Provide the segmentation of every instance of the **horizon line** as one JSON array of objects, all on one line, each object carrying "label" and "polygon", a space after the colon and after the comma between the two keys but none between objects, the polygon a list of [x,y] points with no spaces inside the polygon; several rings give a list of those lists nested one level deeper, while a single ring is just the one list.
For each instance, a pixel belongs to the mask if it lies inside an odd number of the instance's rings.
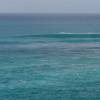
[{"label": "horizon line", "polygon": [[38,13],[30,12],[32,13],[28,12],[0,12],[0,15],[5,14],[17,14],[15,15],[21,14],[19,15],[23,14],[21,15],[25,14],[38,15],[100,15],[100,13]]}]

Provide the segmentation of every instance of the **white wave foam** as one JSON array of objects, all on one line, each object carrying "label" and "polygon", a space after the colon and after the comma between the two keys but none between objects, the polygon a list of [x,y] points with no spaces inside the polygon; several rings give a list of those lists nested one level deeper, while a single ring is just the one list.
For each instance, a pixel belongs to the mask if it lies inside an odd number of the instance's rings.
[{"label": "white wave foam", "polygon": [[100,33],[89,32],[85,33],[73,33],[61,32],[57,33],[60,34],[100,34]]}]

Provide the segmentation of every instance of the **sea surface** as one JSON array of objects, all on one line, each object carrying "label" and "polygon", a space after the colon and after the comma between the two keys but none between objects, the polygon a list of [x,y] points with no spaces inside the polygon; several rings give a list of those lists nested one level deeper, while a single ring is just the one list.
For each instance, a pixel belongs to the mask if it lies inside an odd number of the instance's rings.
[{"label": "sea surface", "polygon": [[62,14],[1,14],[0,17],[0,100],[100,100],[100,15],[78,15],[68,14],[70,15]]}]

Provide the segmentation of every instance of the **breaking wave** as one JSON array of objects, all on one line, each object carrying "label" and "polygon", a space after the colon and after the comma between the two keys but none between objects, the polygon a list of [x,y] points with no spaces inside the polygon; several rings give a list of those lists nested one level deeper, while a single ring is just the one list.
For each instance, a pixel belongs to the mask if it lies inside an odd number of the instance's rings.
[{"label": "breaking wave", "polygon": [[19,38],[100,38],[100,34],[98,33],[71,33],[59,32],[61,33],[49,34],[44,34],[32,35],[28,35],[16,36]]}]

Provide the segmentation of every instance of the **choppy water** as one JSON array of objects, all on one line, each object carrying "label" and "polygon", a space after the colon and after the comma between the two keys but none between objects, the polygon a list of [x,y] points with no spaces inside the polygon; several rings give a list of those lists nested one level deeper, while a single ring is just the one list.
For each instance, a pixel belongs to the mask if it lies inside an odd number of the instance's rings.
[{"label": "choppy water", "polygon": [[0,15],[0,100],[100,100],[100,16],[98,15]]}]

